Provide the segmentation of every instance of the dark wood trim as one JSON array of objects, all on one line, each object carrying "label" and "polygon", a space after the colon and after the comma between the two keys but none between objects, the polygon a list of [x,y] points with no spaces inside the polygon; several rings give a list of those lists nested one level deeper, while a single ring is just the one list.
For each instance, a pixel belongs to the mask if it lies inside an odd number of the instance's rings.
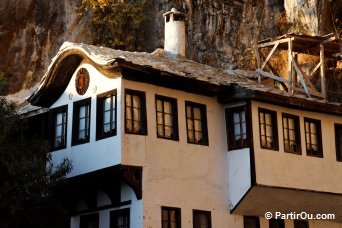
[{"label": "dark wood trim", "polygon": [[334,126],[335,132],[335,136],[336,152],[336,160],[340,162],[342,162],[342,147],[341,149],[340,145],[341,144],[338,132],[338,129],[340,129],[340,133],[342,134],[342,124],[339,124],[335,123]]},{"label": "dark wood trim", "polygon": [[342,105],[339,105],[335,104],[316,101],[312,101],[307,99],[292,97],[270,93],[268,92],[254,91],[254,99],[258,101],[265,101],[271,104],[279,105],[280,106],[284,106],[288,108],[293,108],[306,111],[310,111],[318,113],[322,113],[331,114],[339,116],[342,116]]},{"label": "dark wood trim", "polygon": [[110,211],[110,222],[109,227],[112,228],[116,228],[117,226],[117,224],[113,225],[112,222],[113,222],[112,219],[114,217],[122,216],[126,216],[128,217],[127,222],[127,227],[130,227],[130,216],[131,218],[130,212],[130,208],[122,208],[124,209],[119,209]]},{"label": "dark wood trim", "polygon": [[211,211],[207,211],[201,210],[193,209],[193,226],[194,228],[198,228],[199,227],[195,227],[195,215],[200,214],[206,214],[208,217],[209,223],[209,227],[207,228],[211,228],[212,226]]},{"label": "dark wood trim", "polygon": [[252,115],[253,117],[252,108],[252,102],[251,100],[247,100],[247,106],[246,104],[247,110],[246,115],[247,113],[246,119],[248,116],[248,122],[247,129],[249,137],[250,152],[250,156],[251,174],[251,186],[255,185],[256,183],[256,174],[255,157],[255,153],[254,146],[255,148],[253,136],[253,122]]},{"label": "dark wood trim", "polygon": [[[241,105],[232,107],[226,107],[225,110],[225,117],[227,137],[228,151],[236,150],[250,147],[249,142],[249,128],[248,130],[249,125],[248,120],[249,122],[246,104],[243,104],[245,105]],[[235,134],[234,122],[234,118],[232,114],[236,113],[239,112],[237,113],[244,112],[245,114],[245,119],[246,135],[247,145],[238,146],[236,145]],[[241,121],[239,121],[239,125],[241,128]]]},{"label": "dark wood trim", "polygon": [[[64,105],[59,107],[57,107],[49,110],[49,137],[51,145],[51,151],[55,151],[57,150],[64,149],[67,147],[68,137],[67,131],[68,127],[68,105]],[[59,113],[61,113],[64,112],[66,113],[66,124],[65,137],[65,141],[64,145],[56,147],[54,146],[55,134],[55,127],[56,115]]]},{"label": "dark wood trim", "polygon": [[[251,219],[251,220],[255,221],[256,228],[260,228],[260,220],[258,216],[243,216],[244,222],[244,228],[251,228],[247,226],[247,219]],[[255,227],[254,225],[253,228]]]},{"label": "dark wood trim", "polygon": [[[323,157],[323,152],[322,135],[321,124],[321,120],[304,117],[304,125],[305,141],[306,155],[312,157],[324,158]],[[316,124],[317,135],[318,153],[320,153],[316,155],[310,154],[308,154],[307,141],[308,140],[306,136],[306,129],[305,125],[307,122]]]},{"label": "dark wood trim", "polygon": [[303,225],[307,228],[309,228],[309,224],[308,221],[304,220],[294,220],[294,228],[298,228],[297,224],[298,226],[299,224],[300,228],[304,227],[303,226]]},{"label": "dark wood trim", "polygon": [[[208,130],[207,123],[207,114],[206,105],[203,104],[190,101],[185,101],[185,115],[186,127],[187,143],[191,144],[200,145],[209,146]],[[188,131],[187,111],[187,106],[190,106],[192,109],[192,111],[194,107],[199,108],[201,112],[202,128],[202,135],[203,139],[202,142],[189,142]],[[194,117],[193,113],[192,112],[192,117]]]},{"label": "dark wood trim", "polygon": [[[260,147],[263,149],[279,151],[279,144],[278,131],[277,112],[269,109],[261,108],[259,106],[258,111],[258,121],[259,131]],[[261,135],[261,131],[260,114],[261,112],[265,114],[270,114],[272,119],[272,134],[274,142],[273,141],[274,145],[271,147],[263,146],[262,144]],[[265,135],[266,133],[266,128],[265,130]]]},{"label": "dark wood trim", "polygon": [[[72,133],[72,143],[71,145],[73,146],[82,144],[87,143],[90,141],[90,137],[91,131],[90,132],[91,124],[91,97],[85,99],[77,101],[73,103],[73,114]],[[83,140],[79,140],[78,138],[79,122],[79,108],[85,105],[89,105],[89,121],[88,132],[88,136],[87,138]]]},{"label": "dark wood trim", "polygon": [[[284,151],[287,153],[295,154],[300,155],[302,154],[301,143],[300,125],[299,116],[294,115],[286,113],[282,113],[282,123],[283,137]],[[284,126],[284,121],[283,123],[284,118],[290,118],[294,120],[295,128],[295,134],[297,147],[297,151],[287,151],[285,147]]]},{"label": "dark wood trim", "polygon": [[[117,116],[118,112],[117,107],[117,89],[114,89],[97,95],[96,110],[96,115],[97,113],[96,120],[96,141],[99,140],[114,136],[117,134]],[[115,105],[114,109],[116,113],[115,114],[115,129],[109,131],[111,132],[105,133],[103,131],[103,113],[104,111],[103,102],[106,98],[114,96],[115,101]],[[111,113],[112,115],[112,110]]]},{"label": "dark wood trim", "polygon": [[[159,95],[156,94],[155,97],[156,124],[157,128],[156,127],[157,138],[166,139],[170,140],[179,141],[179,135],[178,120],[178,116],[177,99],[175,98]],[[171,103],[172,120],[174,135],[171,135],[171,137],[165,137],[165,125],[164,106],[163,109],[162,113],[163,115],[163,124],[164,136],[162,136],[158,135],[158,117],[157,104],[157,100],[159,100],[162,102],[166,101]]]},{"label": "dark wood trim", "polygon": [[[125,89],[124,104],[124,119],[125,133],[127,134],[144,135],[148,135],[147,123],[147,119],[146,100],[146,94],[144,91],[140,91],[129,89]],[[141,131],[139,132],[128,131],[126,125],[126,120],[127,116],[126,109],[126,95],[128,94],[138,96],[140,97],[141,101],[141,112],[142,117],[141,124]],[[133,117],[133,113],[131,113],[132,119]],[[132,122],[132,124],[132,130],[134,127]],[[132,100],[132,104],[133,106],[133,102]]]},{"label": "dark wood trim", "polygon": [[333,115],[342,116],[342,104],[330,103],[319,101],[310,100],[303,98],[296,97],[292,96],[281,95],[269,92],[262,91],[245,88],[235,85],[231,86],[222,86],[218,93],[218,102],[225,104],[235,102],[248,99],[252,99],[258,101],[294,109],[319,113],[331,114]]},{"label": "dark wood trim", "polygon": [[131,205],[131,200],[127,200],[129,201],[126,201],[118,203],[113,203],[109,205],[100,206],[95,208],[88,209],[82,210],[77,211],[71,214],[72,216],[84,214],[89,213],[105,210],[114,208],[118,208],[124,206]]},{"label": "dark wood trim", "polygon": [[[169,212],[169,211],[174,210],[176,213],[176,220],[177,218],[176,228],[181,228],[181,208],[175,207],[161,206],[161,227],[163,227],[163,211],[166,210]],[[168,228],[167,226],[166,228]]]},{"label": "dark wood trim", "polygon": [[118,63],[121,68],[121,73],[123,78],[128,80],[146,83],[167,88],[174,89],[186,92],[212,97],[220,90],[219,86],[208,82],[190,78],[185,76],[183,77],[179,75],[166,72],[148,67],[130,63],[126,62],[122,60],[118,60]]}]

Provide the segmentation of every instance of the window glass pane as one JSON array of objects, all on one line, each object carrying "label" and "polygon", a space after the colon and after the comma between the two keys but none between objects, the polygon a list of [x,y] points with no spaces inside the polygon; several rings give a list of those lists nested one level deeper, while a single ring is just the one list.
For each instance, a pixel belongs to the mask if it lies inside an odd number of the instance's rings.
[{"label": "window glass pane", "polygon": [[164,135],[163,130],[163,126],[162,125],[158,125],[157,128],[157,132],[158,136],[159,136],[163,137]]},{"label": "window glass pane", "polygon": [[132,106],[131,102],[132,98],[133,97],[129,94],[126,94],[126,102],[125,100],[126,106]]},{"label": "window glass pane", "polygon": [[140,109],[138,109],[134,108],[133,111],[133,119],[136,121],[141,121],[141,114]]},{"label": "window glass pane", "polygon": [[264,118],[264,113],[260,112],[259,115],[260,124],[264,124],[265,123],[264,120],[265,116]]},{"label": "window glass pane", "polygon": [[273,136],[272,127],[272,126],[267,125],[266,128],[266,135],[272,137]]},{"label": "window glass pane", "polygon": [[295,137],[295,132],[291,130],[290,132],[289,130],[289,139],[292,140],[296,140]]},{"label": "window glass pane", "polygon": [[240,121],[240,117],[239,113],[234,113],[233,116],[233,122],[235,123],[239,123]]},{"label": "window glass pane", "polygon": [[236,124],[234,124],[234,128],[235,136],[240,136],[241,135],[240,128],[240,124],[238,123]]},{"label": "window glass pane", "polygon": [[265,115],[265,119],[266,121],[264,122],[268,125],[271,125],[272,123],[272,119],[271,115],[266,113]]},{"label": "window glass pane", "polygon": [[201,112],[200,108],[195,107],[193,108],[194,114],[194,119],[201,119]]},{"label": "window glass pane", "polygon": [[86,106],[81,106],[79,110],[79,118],[84,118],[86,113]]},{"label": "window glass pane", "polygon": [[111,108],[111,97],[109,97],[105,99],[104,102],[104,111],[110,110]]},{"label": "window glass pane", "polygon": [[162,101],[161,100],[157,100],[157,111],[162,112]]},{"label": "window glass pane", "polygon": [[194,127],[195,131],[202,131],[202,122],[199,120],[195,120],[194,123]]},{"label": "window glass pane", "polygon": [[165,114],[165,123],[163,123],[167,126],[172,126],[172,115],[168,114]]},{"label": "window glass pane", "polygon": [[163,122],[163,116],[161,112],[158,112],[157,115],[157,124],[161,124],[162,126]]},{"label": "window glass pane", "polygon": [[195,141],[197,142],[201,142],[202,140],[202,132],[196,131],[195,132]]},{"label": "window glass pane", "polygon": [[133,95],[133,107],[138,108],[142,107],[141,106],[141,101],[139,96]]},{"label": "window glass pane", "polygon": [[310,132],[314,134],[316,134],[317,133],[316,124],[314,123],[310,123]]},{"label": "window glass pane", "polygon": [[167,113],[171,114],[172,112],[172,107],[170,102],[164,101],[164,112]]},{"label": "window glass pane", "polygon": [[289,127],[288,128],[292,130],[296,129],[294,128],[295,124],[294,119],[290,118],[288,119],[289,125]]},{"label": "window glass pane", "polygon": [[188,118],[191,118],[192,117],[191,108],[192,107],[188,106],[186,108],[186,113]]},{"label": "window glass pane", "polygon": [[245,112],[246,111],[242,111],[241,114],[241,118],[242,122],[245,122],[246,121]]},{"label": "window glass pane", "polygon": [[104,121],[103,119],[104,124],[110,123],[110,119],[111,115],[110,116],[110,111],[106,111],[105,113],[104,111]]},{"label": "window glass pane", "polygon": [[194,142],[195,140],[194,141],[194,136],[193,131],[189,130],[187,132],[188,137],[188,141],[190,142]]}]

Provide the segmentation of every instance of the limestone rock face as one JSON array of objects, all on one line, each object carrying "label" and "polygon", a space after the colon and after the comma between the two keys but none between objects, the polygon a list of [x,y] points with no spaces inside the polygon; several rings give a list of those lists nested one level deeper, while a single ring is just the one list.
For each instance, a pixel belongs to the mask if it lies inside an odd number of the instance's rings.
[{"label": "limestone rock face", "polygon": [[[222,69],[249,68],[253,57],[252,50],[257,41],[269,37],[274,37],[290,31],[313,34],[332,32],[337,29],[332,26],[320,27],[322,21],[331,22],[331,17],[321,17],[328,13],[326,5],[329,0],[213,0],[148,0],[145,5],[145,12],[147,19],[140,34],[145,42],[139,45],[143,50],[151,52],[158,48],[162,48],[164,43],[164,22],[162,14],[174,7],[187,14],[186,23],[186,55],[188,59],[214,66]],[[55,1],[39,0],[0,0],[0,71],[4,72],[10,86],[9,90],[10,94],[29,87],[39,82],[51,60],[61,45],[65,41],[90,43],[92,34],[88,29],[89,18],[85,17],[79,18],[75,10],[80,1],[66,0]],[[336,3],[341,0],[332,0],[330,4],[340,5],[332,8],[332,14],[341,15],[341,4]],[[341,24],[341,18],[337,18],[336,24]]]},{"label": "limestone rock face", "polygon": [[55,1],[21,0],[0,0],[0,71],[4,72],[6,77],[9,82],[9,92],[15,92],[21,89],[29,87],[38,82],[49,64],[51,59],[56,53],[61,44],[66,40],[77,41],[84,41],[84,21],[78,19],[75,12],[76,2],[71,0]]}]

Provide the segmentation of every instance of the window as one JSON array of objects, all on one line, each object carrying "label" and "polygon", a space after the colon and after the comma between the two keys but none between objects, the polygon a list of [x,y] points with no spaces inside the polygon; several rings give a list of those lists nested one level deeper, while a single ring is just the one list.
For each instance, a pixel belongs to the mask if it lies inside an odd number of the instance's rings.
[{"label": "window", "polygon": [[244,228],[260,228],[260,226],[259,217],[249,216],[244,216]]},{"label": "window", "polygon": [[130,227],[129,223],[130,225],[130,209],[128,208],[126,209],[124,209],[112,211],[110,213],[110,228],[128,228]]},{"label": "window", "polygon": [[156,95],[156,109],[157,131],[157,137],[160,138],[170,139],[177,140],[179,139],[178,134],[178,127],[177,106],[177,99],[162,96]]},{"label": "window", "polygon": [[280,219],[270,219],[269,222],[269,228],[285,228],[284,220]]},{"label": "window", "polygon": [[84,100],[78,101],[74,103],[73,112],[73,134],[72,145],[76,145],[89,142],[90,132],[90,119],[91,103],[91,99],[89,98]]},{"label": "window", "polygon": [[125,132],[127,133],[134,134],[147,135],[146,116],[145,97],[145,93],[143,92],[130,90],[126,90],[125,95]]},{"label": "window", "polygon": [[308,222],[307,221],[299,220],[294,220],[294,228],[309,228]]},{"label": "window", "polygon": [[299,125],[299,117],[297,116],[286,114],[283,113],[282,118],[283,128],[284,146],[284,150],[285,152],[296,153],[301,154],[300,132]]},{"label": "window", "polygon": [[80,228],[98,228],[99,226],[99,214],[97,213],[93,213],[95,214],[91,214],[80,216]]},{"label": "window", "polygon": [[342,124],[335,124],[335,135],[336,151],[336,155],[337,161],[342,161]]},{"label": "window", "polygon": [[206,106],[202,104],[195,103],[186,101],[185,103],[186,107],[186,117],[187,135],[187,139],[188,143],[191,143],[204,145],[208,145],[207,121],[206,116]]},{"label": "window", "polygon": [[246,108],[247,107],[243,106],[241,107],[227,108],[225,111],[226,117],[227,135],[228,149],[230,150],[234,150],[248,147],[249,146],[247,134],[246,119]]},{"label": "window", "polygon": [[304,118],[305,128],[306,149],[307,155],[310,156],[323,157],[321,133],[321,122],[318,120],[308,118]]},{"label": "window", "polygon": [[180,208],[162,207],[162,228],[180,228],[181,226],[181,210]]},{"label": "window", "polygon": [[62,107],[51,109],[50,113],[51,123],[51,128],[50,126],[51,132],[51,138],[52,146],[54,150],[66,148],[67,138],[67,111],[68,107],[66,106],[62,106]]},{"label": "window", "polygon": [[112,90],[103,94],[98,95],[97,100],[97,126],[96,132],[97,130],[96,138],[97,140],[115,135],[116,135],[117,131],[116,122],[117,119],[116,114],[117,107],[116,100],[116,90]]},{"label": "window", "polygon": [[209,211],[207,211],[193,210],[193,228],[211,228],[211,212]]},{"label": "window", "polygon": [[269,149],[278,150],[278,142],[277,123],[277,119],[276,112],[260,108],[259,109],[259,122],[260,136],[260,140],[261,148]]}]

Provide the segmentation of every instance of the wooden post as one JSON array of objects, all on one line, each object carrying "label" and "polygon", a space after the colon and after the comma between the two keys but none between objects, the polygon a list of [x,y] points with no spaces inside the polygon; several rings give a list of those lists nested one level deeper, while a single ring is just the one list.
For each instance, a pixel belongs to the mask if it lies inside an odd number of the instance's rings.
[{"label": "wooden post", "polygon": [[293,88],[292,71],[292,67],[293,69],[292,62],[292,57],[293,59],[292,52],[292,41],[290,37],[288,40],[288,95],[291,96],[293,95]]},{"label": "wooden post", "polygon": [[324,62],[325,64],[324,59],[325,59],[324,52],[324,47],[322,43],[320,45],[320,63],[321,61],[320,69],[321,85],[321,91],[324,98],[325,99],[327,99],[326,87],[325,80],[325,75]]}]

